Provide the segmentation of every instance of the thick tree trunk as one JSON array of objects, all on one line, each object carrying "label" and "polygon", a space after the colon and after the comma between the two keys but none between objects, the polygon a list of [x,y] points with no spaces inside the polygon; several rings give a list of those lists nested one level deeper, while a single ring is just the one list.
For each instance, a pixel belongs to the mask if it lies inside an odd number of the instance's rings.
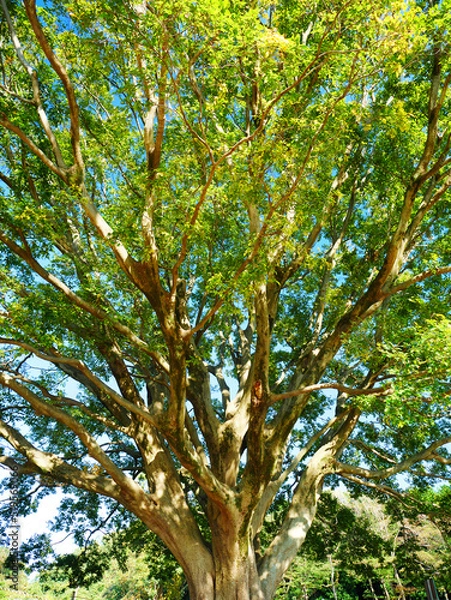
[{"label": "thick tree trunk", "polygon": [[[329,468],[328,464],[330,449],[326,447],[317,451],[302,475],[294,494],[293,504],[288,511],[284,523],[267,550],[263,559],[257,564],[256,555],[253,544],[252,520],[245,520],[240,510],[235,506],[219,507],[212,502],[208,505],[207,514],[212,538],[210,559],[211,571],[202,574],[204,580],[208,576],[208,583],[190,575],[185,571],[189,580],[190,592],[190,600],[271,600],[285,572],[304,541],[315,515],[324,475]],[[190,571],[200,574],[198,568],[194,569],[190,560]]]},{"label": "thick tree trunk", "polygon": [[[243,557],[242,559],[238,558],[232,561],[232,565],[218,562],[216,570],[216,579],[215,594],[212,600],[265,600],[262,592],[258,575],[256,571],[255,564],[251,557],[247,560]],[[228,568],[232,566],[232,571]]]},{"label": "thick tree trunk", "polygon": [[212,571],[206,570],[201,560],[197,560],[194,556],[192,561],[197,563],[191,571],[190,576],[187,576],[189,595],[190,600],[216,600],[214,578]]},{"label": "thick tree trunk", "polygon": [[205,572],[194,581],[188,581],[190,600],[265,600],[261,587],[252,550],[247,557],[242,555],[237,544],[231,544],[225,541],[221,550],[215,557],[215,571],[214,575]]},{"label": "thick tree trunk", "polygon": [[230,513],[223,514],[210,506],[212,529],[212,548],[214,573],[211,574],[208,589],[198,580],[189,582],[190,600],[265,600],[260,583],[254,550],[249,536],[241,530],[242,524],[238,514],[233,517]]}]

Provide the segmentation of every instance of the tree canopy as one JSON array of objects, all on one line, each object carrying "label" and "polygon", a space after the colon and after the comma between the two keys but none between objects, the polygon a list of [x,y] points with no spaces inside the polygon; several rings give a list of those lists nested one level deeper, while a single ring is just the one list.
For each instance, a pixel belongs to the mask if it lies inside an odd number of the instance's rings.
[{"label": "tree canopy", "polygon": [[[120,505],[161,538],[184,570],[192,600],[270,600],[302,544],[314,519],[324,482],[344,482],[400,498],[399,473],[419,485],[449,476],[451,326],[449,300],[451,264],[450,1],[272,0],[70,1],[2,0],[0,92],[0,412],[1,464],[18,470],[23,489],[58,485],[97,498],[90,510],[95,513],[102,497],[112,514]],[[289,502],[282,521],[265,547],[258,538],[269,508],[281,493]]]}]

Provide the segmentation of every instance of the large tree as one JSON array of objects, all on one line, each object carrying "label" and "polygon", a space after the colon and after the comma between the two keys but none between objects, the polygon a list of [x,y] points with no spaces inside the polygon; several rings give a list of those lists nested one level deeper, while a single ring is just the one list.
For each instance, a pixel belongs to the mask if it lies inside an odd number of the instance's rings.
[{"label": "large tree", "polygon": [[[45,484],[57,483],[104,497],[124,507],[164,541],[186,573],[191,600],[271,599],[312,524],[325,478],[338,478],[396,495],[396,475],[408,471],[413,478],[445,477],[449,468],[451,328],[448,318],[451,260],[449,187],[451,183],[449,0],[373,0],[157,0],[139,3],[126,0],[36,0],[1,0],[0,137],[1,366],[0,435],[5,443],[1,463]],[[291,505],[269,545],[259,545],[259,533],[270,505],[284,485]]]}]

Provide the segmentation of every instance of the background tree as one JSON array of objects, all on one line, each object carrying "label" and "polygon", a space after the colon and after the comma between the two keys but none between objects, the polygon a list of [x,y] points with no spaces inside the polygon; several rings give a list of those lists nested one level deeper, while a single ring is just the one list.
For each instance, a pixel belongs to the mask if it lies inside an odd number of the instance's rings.
[{"label": "background tree", "polygon": [[[427,481],[446,476],[450,465],[449,372],[451,341],[449,316],[451,140],[449,130],[450,2],[321,1],[233,2],[222,0],[133,2],[123,1],[52,1],[37,8],[34,0],[1,0],[0,173],[1,307],[0,436],[5,441],[1,464],[18,467],[24,485],[59,485],[106,498],[109,512],[121,504],[163,540],[185,572],[192,600],[271,599],[312,525],[325,478],[337,477],[397,496],[396,476],[403,471]],[[290,506],[267,548],[260,551],[258,537],[266,514],[282,485],[290,483]],[[199,527],[198,513],[203,513],[209,529]]]},{"label": "background tree", "polygon": [[[407,497],[417,496],[414,504],[397,504],[396,511],[392,510],[391,503],[385,503],[365,494],[356,498],[340,490],[332,492],[325,492],[319,502],[316,518],[298,555],[284,576],[284,583],[279,587],[276,597],[290,599],[307,598],[365,598],[380,599],[400,598],[419,599],[425,596],[425,580],[432,577],[445,598],[449,587],[449,547],[441,532],[450,516],[442,512],[438,519],[438,510],[434,512],[434,518],[421,511],[426,509],[424,502],[419,505],[417,491],[410,491]],[[427,497],[446,497],[446,487],[438,492],[428,492]]]}]

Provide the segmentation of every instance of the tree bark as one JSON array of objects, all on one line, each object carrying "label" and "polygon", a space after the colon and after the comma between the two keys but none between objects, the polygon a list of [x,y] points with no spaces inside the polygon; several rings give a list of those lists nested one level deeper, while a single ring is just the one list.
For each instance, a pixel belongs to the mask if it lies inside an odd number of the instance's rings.
[{"label": "tree bark", "polygon": [[266,600],[262,590],[258,572],[255,553],[252,543],[249,526],[244,523],[239,512],[220,511],[214,507],[210,507],[210,521],[212,525],[212,547],[214,567],[215,590],[211,600]]}]

